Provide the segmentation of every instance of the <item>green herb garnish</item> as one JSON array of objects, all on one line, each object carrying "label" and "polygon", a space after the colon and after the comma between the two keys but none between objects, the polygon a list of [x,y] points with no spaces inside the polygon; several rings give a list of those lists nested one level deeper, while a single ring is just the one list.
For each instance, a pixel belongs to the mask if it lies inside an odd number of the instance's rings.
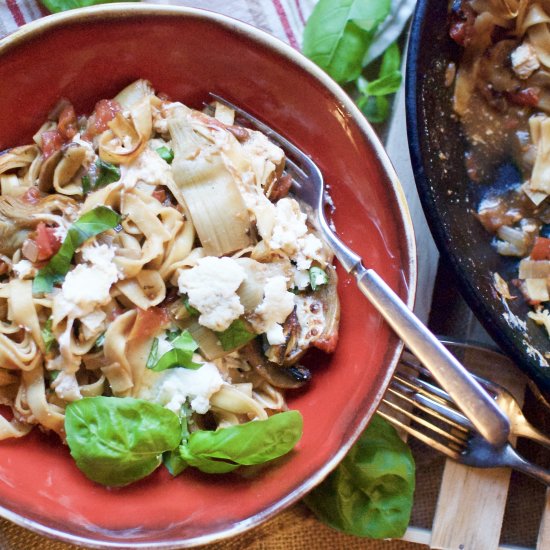
[{"label": "green herb garnish", "polygon": [[171,164],[174,158],[174,154],[173,150],[165,146],[163,146],[158,148],[157,147],[156,151],[162,159],[168,163],[169,164]]},{"label": "green herb garnish", "polygon": [[309,273],[310,285],[313,291],[316,291],[318,287],[324,285],[328,283],[328,277],[325,271],[318,267],[315,266],[310,268]]},{"label": "green herb garnish", "polygon": [[94,171],[83,176],[81,179],[84,194],[100,188],[114,182],[119,181],[121,175],[119,167],[113,164],[104,161],[99,158],[95,163],[95,169]]},{"label": "green herb garnish", "polygon": [[257,335],[249,329],[247,323],[241,319],[235,319],[225,331],[219,332],[215,332],[222,346],[225,351],[233,350],[242,346],[256,337]]},{"label": "green herb garnish", "polygon": [[190,316],[194,317],[198,317],[200,315],[200,311],[195,308],[190,304],[189,299],[190,298],[186,297],[184,299],[183,297],[183,302],[186,309]]},{"label": "green herb garnish", "polygon": [[109,207],[99,206],[84,214],[75,222],[71,226],[60,248],[45,267],[39,270],[33,282],[33,294],[50,293],[53,289],[54,284],[62,282],[70,269],[71,262],[75,252],[86,240],[103,232],[117,227],[122,217]]},{"label": "green herb garnish", "polygon": [[52,332],[52,318],[48,318],[41,331],[42,337],[44,341],[46,353],[49,353],[56,344],[57,346],[57,341]]},{"label": "green herb garnish", "polygon": [[160,372],[170,368],[181,367],[195,370],[201,367],[203,363],[195,363],[192,361],[193,355],[198,346],[197,342],[194,340],[189,331],[185,330],[176,337],[171,340],[172,349],[159,357],[158,350],[159,338],[154,339],[152,345],[146,364],[146,367],[156,372]]}]

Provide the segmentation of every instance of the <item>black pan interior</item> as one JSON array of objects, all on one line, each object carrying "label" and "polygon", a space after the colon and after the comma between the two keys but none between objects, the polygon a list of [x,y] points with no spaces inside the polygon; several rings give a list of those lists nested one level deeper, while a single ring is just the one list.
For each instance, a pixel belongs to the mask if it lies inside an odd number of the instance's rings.
[{"label": "black pan interior", "polygon": [[[444,261],[448,262],[456,276],[462,295],[491,336],[515,361],[548,397],[550,392],[550,340],[544,328],[527,318],[529,307],[516,291],[519,298],[505,302],[494,290],[493,273],[497,272],[508,281],[517,276],[517,259],[499,256],[491,245],[491,238],[472,213],[489,187],[469,181],[464,164],[466,145],[459,123],[452,111],[452,87],[445,87],[445,72],[449,63],[458,59],[458,47],[448,36],[448,5],[440,0],[419,0],[414,16],[409,44],[406,80],[406,98],[408,137],[414,173],[420,197],[428,222]],[[502,164],[494,175],[494,186],[501,188],[520,182],[520,175],[513,164]]]}]

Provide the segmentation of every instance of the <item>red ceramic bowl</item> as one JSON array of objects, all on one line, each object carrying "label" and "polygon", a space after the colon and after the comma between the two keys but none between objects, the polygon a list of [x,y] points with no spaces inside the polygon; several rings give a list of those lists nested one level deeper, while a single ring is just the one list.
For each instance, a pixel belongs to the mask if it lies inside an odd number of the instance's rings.
[{"label": "red ceramic bowl", "polygon": [[[150,79],[156,90],[198,108],[212,90],[247,109],[291,139],[318,162],[329,185],[336,208],[333,218],[340,235],[372,265],[410,306],[415,286],[415,250],[411,223],[401,187],[383,149],[370,126],[338,86],[298,52],[257,29],[213,13],[191,9],[130,4],[117,4],[63,13],[32,23],[0,42],[0,150],[29,141],[59,97],[69,97],[79,113],[89,113],[98,99],[110,97],[136,78]],[[209,542],[246,530],[300,498],[333,469],[365,427],[383,394],[400,352],[400,343],[379,315],[356,288],[352,280],[341,271],[339,289],[342,305],[340,343],[334,356],[315,355],[309,358],[314,377],[307,389],[288,397],[290,407],[300,410],[304,418],[304,435],[297,447],[288,457],[259,471],[210,477],[189,470],[174,480],[161,468],[147,479],[124,489],[109,490],[86,479],[74,465],[67,449],[58,440],[35,431],[23,439],[0,442],[0,514],[21,525],[70,542],[100,547],[180,547]]]}]

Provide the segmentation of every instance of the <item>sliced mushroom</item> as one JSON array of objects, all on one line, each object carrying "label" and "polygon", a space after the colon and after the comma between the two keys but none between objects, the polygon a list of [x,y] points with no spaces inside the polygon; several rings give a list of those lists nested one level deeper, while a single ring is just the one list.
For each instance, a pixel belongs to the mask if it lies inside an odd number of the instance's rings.
[{"label": "sliced mushroom", "polygon": [[245,360],[256,373],[275,387],[285,389],[294,389],[302,386],[310,380],[311,376],[308,370],[303,367],[283,367],[269,361],[263,354],[261,350],[260,345],[255,339],[242,348],[239,353],[241,358]]},{"label": "sliced mushroom", "polygon": [[62,151],[58,150],[51,155],[43,162],[39,173],[38,180],[38,188],[43,192],[50,192],[53,187],[53,179],[55,170],[61,159],[63,155]]}]

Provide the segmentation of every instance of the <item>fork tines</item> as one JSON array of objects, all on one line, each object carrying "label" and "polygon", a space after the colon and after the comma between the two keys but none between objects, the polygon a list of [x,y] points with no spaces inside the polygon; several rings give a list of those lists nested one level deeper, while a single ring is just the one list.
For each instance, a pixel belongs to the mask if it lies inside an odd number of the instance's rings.
[{"label": "fork tines", "polygon": [[403,358],[382,401],[383,405],[378,413],[391,423],[407,432],[431,447],[436,449],[450,457],[456,459],[466,447],[472,425],[469,421],[455,406],[448,398],[447,394],[426,380],[421,378],[422,373],[418,370],[416,361]]}]

